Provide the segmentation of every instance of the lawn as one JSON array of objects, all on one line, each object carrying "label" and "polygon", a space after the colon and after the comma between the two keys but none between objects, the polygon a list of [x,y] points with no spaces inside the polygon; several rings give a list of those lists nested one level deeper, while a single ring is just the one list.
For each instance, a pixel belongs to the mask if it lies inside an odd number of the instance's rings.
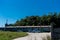
[{"label": "lawn", "polygon": [[23,37],[29,35],[27,33],[23,32],[10,32],[4,31],[0,31],[0,40],[11,40],[18,37]]}]

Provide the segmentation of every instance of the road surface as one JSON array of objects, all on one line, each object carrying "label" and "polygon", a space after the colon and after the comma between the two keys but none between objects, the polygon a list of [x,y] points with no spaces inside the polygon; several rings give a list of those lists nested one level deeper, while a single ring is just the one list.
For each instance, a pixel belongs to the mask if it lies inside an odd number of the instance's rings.
[{"label": "road surface", "polygon": [[28,33],[29,35],[25,37],[17,38],[12,40],[44,40],[41,38],[46,38],[46,40],[47,40],[47,35],[51,36],[51,33]]}]

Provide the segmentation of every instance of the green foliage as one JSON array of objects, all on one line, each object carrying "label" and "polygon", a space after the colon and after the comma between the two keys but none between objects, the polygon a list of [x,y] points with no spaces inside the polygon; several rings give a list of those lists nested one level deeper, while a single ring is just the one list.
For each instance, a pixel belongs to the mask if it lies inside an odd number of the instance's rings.
[{"label": "green foliage", "polygon": [[24,32],[10,32],[0,31],[0,40],[11,40],[15,38],[22,37],[26,36],[28,34]]},{"label": "green foliage", "polygon": [[[56,12],[52,13],[51,12],[47,15],[39,16],[27,16],[26,18],[19,20],[15,21],[17,22],[12,25],[16,26],[35,26],[46,25],[50,25],[52,22],[57,23],[59,21],[57,21],[59,17],[60,19],[60,14],[59,12],[58,16]],[[13,24],[9,24],[11,25]]]}]

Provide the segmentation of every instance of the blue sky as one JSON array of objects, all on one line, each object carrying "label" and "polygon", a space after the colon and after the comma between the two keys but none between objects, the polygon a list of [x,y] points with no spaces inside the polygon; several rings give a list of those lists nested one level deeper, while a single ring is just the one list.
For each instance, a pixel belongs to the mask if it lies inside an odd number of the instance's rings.
[{"label": "blue sky", "polygon": [[13,23],[18,19],[24,18],[26,16],[36,15],[40,15],[40,16],[44,14],[48,14],[48,12],[60,12],[60,0],[0,0],[0,25],[1,27],[5,25],[3,24],[5,24],[7,19],[8,19],[8,23]]}]

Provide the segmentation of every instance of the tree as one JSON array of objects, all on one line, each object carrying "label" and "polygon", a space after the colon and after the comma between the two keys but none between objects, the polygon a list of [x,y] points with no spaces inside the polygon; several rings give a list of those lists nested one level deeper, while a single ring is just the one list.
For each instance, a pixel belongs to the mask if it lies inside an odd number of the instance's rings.
[{"label": "tree", "polygon": [[60,14],[57,15],[57,12],[52,13],[51,11],[50,13],[47,14],[49,15],[37,16],[27,16],[24,18],[20,20],[18,20],[12,25],[19,26],[36,26],[45,25],[49,25],[54,22],[54,24],[58,24],[56,23],[60,22],[59,20],[60,18]]}]

